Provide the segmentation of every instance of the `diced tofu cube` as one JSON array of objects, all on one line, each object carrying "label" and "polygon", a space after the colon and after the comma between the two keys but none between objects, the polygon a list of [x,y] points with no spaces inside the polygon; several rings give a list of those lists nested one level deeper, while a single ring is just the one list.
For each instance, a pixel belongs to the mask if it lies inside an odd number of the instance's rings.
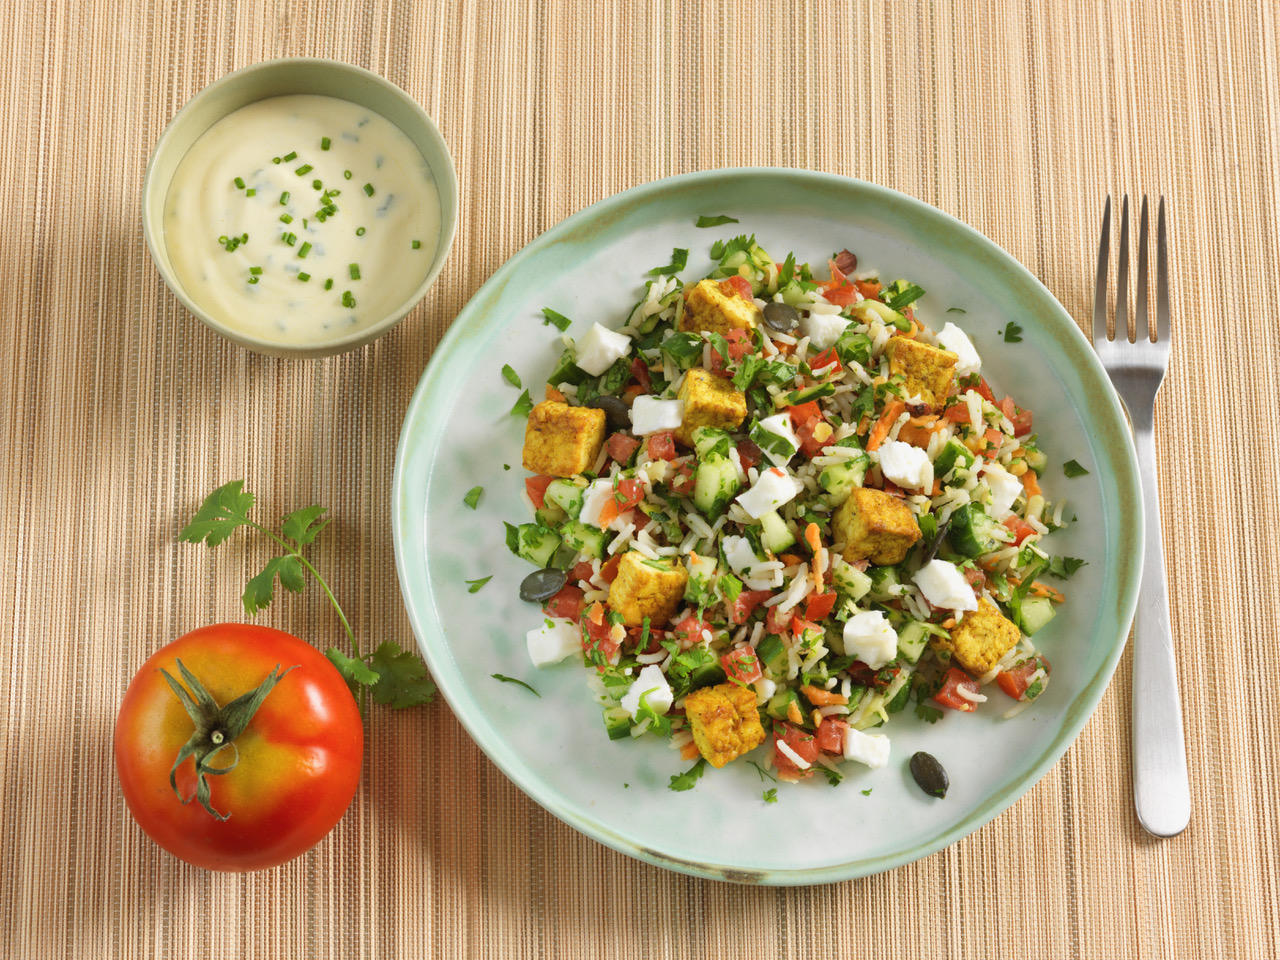
[{"label": "diced tofu cube", "polygon": [[537,668],[559,662],[571,654],[581,652],[581,632],[577,623],[572,620],[563,618],[547,619],[536,628],[527,632],[526,641],[527,648],[531,661]]},{"label": "diced tofu cube", "polygon": [[989,672],[1002,657],[1017,644],[1022,634],[1015,624],[1003,616],[996,605],[986,597],[981,597],[975,611],[965,614],[960,623],[951,630],[950,641],[937,640],[938,645],[951,651],[955,661],[973,676],[980,677]]},{"label": "diced tofu cube", "polygon": [[675,435],[676,439],[687,446],[693,446],[692,433],[698,427],[711,427],[729,430],[737,428],[746,417],[747,409],[745,394],[734,387],[730,379],[710,373],[699,366],[688,370],[679,392],[679,398],[683,403],[683,420]]},{"label": "diced tofu cube", "polygon": [[571,406],[561,401],[545,401],[536,405],[530,413],[526,428],[522,460],[524,468],[537,474],[559,477],[570,477],[592,468],[605,438],[606,418],[603,410],[579,406]]},{"label": "diced tofu cube", "polygon": [[645,705],[659,715],[664,715],[669,711],[674,701],[673,692],[665,676],[656,664],[644,666],[618,703],[635,719],[640,709],[640,702],[643,697]]},{"label": "diced tofu cube", "polygon": [[664,626],[681,604],[688,578],[688,572],[683,565],[664,560],[649,559],[637,551],[630,551],[622,555],[616,576],[609,589],[608,606],[620,615],[624,624],[631,626],[640,626],[645,618],[649,618],[652,627]]},{"label": "diced tofu cube", "polygon": [[715,332],[726,336],[735,329],[751,331],[761,318],[761,309],[752,301],[744,298],[736,293],[726,293],[718,281],[705,278],[691,289],[686,298],[685,309],[679,322],[679,330],[689,332]]},{"label": "diced tofu cube", "polygon": [[888,342],[886,349],[890,362],[891,374],[901,374],[904,378],[904,388],[908,396],[917,396],[926,404],[939,405],[952,390],[958,358],[956,354],[906,337],[894,336]]},{"label": "diced tofu cube", "polygon": [[760,745],[764,740],[765,734],[756,705],[756,693],[753,688],[730,683],[723,683],[715,686],[702,688],[691,693],[685,699],[684,708],[694,741],[702,755],[712,766],[719,768]]},{"label": "diced tofu cube", "polygon": [[865,559],[879,565],[898,564],[921,535],[915,516],[902,500],[882,491],[868,488],[855,488],[834,515],[833,524],[836,540],[845,542],[843,556],[846,561],[852,562]]}]

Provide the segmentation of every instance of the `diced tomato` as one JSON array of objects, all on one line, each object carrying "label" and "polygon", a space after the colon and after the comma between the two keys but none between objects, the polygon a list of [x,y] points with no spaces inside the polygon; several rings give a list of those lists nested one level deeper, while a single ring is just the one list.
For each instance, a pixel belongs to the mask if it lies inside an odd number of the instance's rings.
[{"label": "diced tomato", "polygon": [[811,764],[818,758],[820,749],[814,735],[786,723],[782,728],[782,732],[774,731],[774,765],[781,777],[790,780],[800,779],[812,775],[815,769],[802,770],[785,754],[776,747],[779,742],[783,742],[801,759]]},{"label": "diced tomato", "polygon": [[624,389],[622,398],[629,406],[638,397],[648,392],[637,384],[631,384]]},{"label": "diced tomato", "polygon": [[690,495],[694,488],[694,468],[689,457],[676,463],[675,473],[668,482],[671,491],[677,495],[686,496]]},{"label": "diced tomato", "polygon": [[1020,518],[1011,515],[1002,522],[1014,535],[1013,545],[1019,545],[1031,535],[1036,532],[1031,525]]},{"label": "diced tomato", "polygon": [[670,431],[662,431],[648,436],[647,441],[649,458],[653,460],[674,460],[677,456],[674,439],[674,433]]},{"label": "diced tomato", "polygon": [[583,580],[589,580],[593,574],[593,565],[587,561],[583,561],[578,563],[571,569],[569,577],[571,582],[575,582]]},{"label": "diced tomato", "polygon": [[986,575],[984,571],[976,567],[968,567],[962,571],[964,578],[969,585],[976,589],[982,588],[986,582]]},{"label": "diced tomato", "polygon": [[847,283],[826,290],[822,295],[830,302],[842,306],[847,306],[857,302],[861,299],[856,285]]},{"label": "diced tomato", "polygon": [[795,615],[790,610],[784,614],[779,611],[777,604],[768,608],[766,620],[766,633],[783,635],[788,631]]},{"label": "diced tomato", "polygon": [[987,448],[983,452],[983,456],[990,459],[994,459],[997,455],[1000,448],[1004,440],[1005,436],[1001,431],[994,428],[989,428],[984,433],[984,438],[988,444]]},{"label": "diced tomato", "polygon": [[727,296],[737,295],[748,300],[753,300],[753,290],[750,282],[740,275],[734,274],[720,283],[721,290]]},{"label": "diced tomato", "polygon": [[1043,669],[1047,675],[1050,671],[1048,660],[1039,654],[1018,664],[1010,670],[1000,672],[997,676],[996,681],[1002,690],[1009,696],[1017,700],[1022,700],[1030,682],[1030,677],[1036,673],[1038,669]]},{"label": "diced tomato", "polygon": [[794,428],[798,429],[805,424],[822,417],[821,411],[817,401],[810,401],[787,408]]},{"label": "diced tomato", "polygon": [[805,608],[804,619],[818,624],[829,616],[834,607],[837,597],[835,591],[818,594],[810,593]]},{"label": "diced tomato", "polygon": [[639,441],[621,432],[615,432],[606,440],[606,449],[610,457],[621,464],[627,463],[640,445]]},{"label": "diced tomato", "polygon": [[545,492],[548,486],[555,478],[550,476],[532,476],[525,479],[526,490],[529,497],[536,509],[541,510],[545,503]]},{"label": "diced tomato", "polygon": [[643,530],[651,521],[651,517],[642,511],[637,511],[634,516],[633,521],[636,532]]},{"label": "diced tomato", "polygon": [[749,647],[744,647],[733,650],[721,657],[721,664],[729,680],[746,684],[753,683],[763,677],[760,662],[754,650]]},{"label": "diced tomato", "polygon": [[652,383],[649,368],[642,358],[637,357],[633,362],[631,366],[631,374],[645,393],[649,393],[652,388]]},{"label": "diced tomato", "polygon": [[679,642],[684,649],[701,642],[703,630],[711,629],[711,624],[691,614],[675,624],[670,631],[671,637]]},{"label": "diced tomato", "polygon": [[744,590],[739,593],[729,610],[729,622],[736,625],[744,623],[761,603],[771,595],[771,590]]},{"label": "diced tomato", "polygon": [[791,623],[791,631],[794,637],[799,638],[808,630],[822,632],[822,628],[817,624],[799,616],[795,616]]},{"label": "diced tomato", "polygon": [[600,573],[600,578],[603,582],[611,584],[616,578],[622,555],[621,553],[617,553],[602,565]]},{"label": "diced tomato", "polygon": [[816,742],[818,747],[822,752],[834,755],[843,755],[845,735],[848,728],[848,723],[833,717],[823,718],[816,731]]},{"label": "diced tomato", "polygon": [[993,404],[996,403],[994,395],[990,387],[983,377],[979,376],[977,385],[971,389],[976,390],[983,399]]},{"label": "diced tomato", "polygon": [[644,634],[643,627],[628,627],[626,630],[628,642],[635,647],[637,653],[655,653],[661,649],[661,641],[665,636],[665,631],[650,629],[647,644],[643,649],[638,648]]},{"label": "diced tomato", "polygon": [[810,368],[815,371],[830,367],[824,376],[830,378],[840,377],[844,371],[834,347],[832,347],[814,357],[809,363]]},{"label": "diced tomato", "polygon": [[607,617],[601,617],[601,623],[597,624],[588,617],[583,622],[585,629],[582,644],[584,652],[589,653],[598,650],[606,660],[611,659],[619,648],[619,643],[612,638],[613,628]]},{"label": "diced tomato", "polygon": [[832,432],[823,418],[819,417],[806,421],[796,428],[796,434],[800,444],[799,450],[802,455],[812,458],[820,454],[823,448],[830,443]]},{"label": "diced tomato", "polygon": [[1016,414],[1016,405],[1011,396],[1006,396],[999,402],[999,408],[1002,414],[1011,421]]},{"label": "diced tomato", "polygon": [[754,442],[749,439],[744,438],[738,442],[737,449],[743,470],[748,470],[753,466],[761,462],[763,455],[761,450]]},{"label": "diced tomato", "polygon": [[878,298],[882,287],[881,282],[872,280],[868,281],[863,281],[855,280],[854,284],[858,291],[864,298],[871,299]]},{"label": "diced tomato", "polygon": [[549,617],[558,618],[567,618],[576,621],[580,618],[584,602],[584,593],[578,586],[567,584],[547,601],[543,608],[544,613]]},{"label": "diced tomato", "polygon": [[726,335],[729,351],[730,359],[736,362],[748,355],[755,352],[755,344],[749,331],[739,328],[734,328]]},{"label": "diced tomato", "polygon": [[1018,409],[1016,415],[1011,418],[1015,436],[1020,437],[1031,433],[1033,426],[1033,415],[1030,410],[1022,409]]},{"label": "diced tomato", "polygon": [[613,495],[602,506],[597,523],[603,529],[607,528],[618,516],[640,503],[644,496],[644,485],[640,480],[633,478],[625,478],[616,482]]},{"label": "diced tomato", "polygon": [[979,687],[977,682],[961,669],[952,666],[945,676],[942,688],[934,695],[933,699],[942,706],[964,712],[975,712],[978,704],[962,695],[959,691],[963,690],[973,694],[979,694]]},{"label": "diced tomato", "polygon": [[943,416],[948,422],[955,423],[964,423],[971,420],[968,404],[962,402],[949,407],[945,411]]}]

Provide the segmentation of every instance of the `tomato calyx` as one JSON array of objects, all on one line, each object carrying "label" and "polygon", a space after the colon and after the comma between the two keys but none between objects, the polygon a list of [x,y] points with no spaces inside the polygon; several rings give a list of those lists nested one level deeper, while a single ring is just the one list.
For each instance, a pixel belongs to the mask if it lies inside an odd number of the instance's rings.
[{"label": "tomato calyx", "polygon": [[[196,729],[180,750],[170,770],[169,779],[172,790],[184,806],[196,798],[205,810],[219,821],[226,821],[231,815],[218,812],[211,804],[211,793],[207,775],[224,775],[234,770],[239,761],[239,752],[234,741],[244,730],[275,685],[298,665],[291,666],[281,671],[278,663],[258,687],[241,695],[223,706],[219,706],[200,681],[179,659],[176,663],[189,691],[166,670],[160,667],[160,672],[189,715]],[[177,769],[189,757],[195,758],[196,788],[193,794],[184,797],[176,782]],[[228,746],[236,753],[229,766],[215,767],[209,761]]]}]

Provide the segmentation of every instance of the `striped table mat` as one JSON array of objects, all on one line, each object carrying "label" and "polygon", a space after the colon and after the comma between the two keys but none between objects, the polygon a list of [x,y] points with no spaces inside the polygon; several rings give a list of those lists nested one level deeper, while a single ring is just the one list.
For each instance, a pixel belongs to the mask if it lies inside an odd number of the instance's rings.
[{"label": "striped table mat", "polygon": [[[0,554],[0,657],[0,952],[15,957],[678,957],[1273,958],[1280,954],[1277,675],[1280,351],[1273,332],[1279,258],[1274,201],[1280,189],[1280,37],[1273,3],[733,2],[726,0],[507,3],[302,0],[13,0],[0,19],[0,204],[6,226],[0,237],[0,517],[10,546]],[[365,774],[354,806],[331,836],[297,861],[257,875],[215,875],[181,864],[148,841],[124,809],[110,755],[112,721],[128,680],[154,649],[195,626],[239,617],[240,554],[216,555],[174,543],[175,527],[217,483],[243,476],[270,513],[319,501],[337,517],[323,547],[326,570],[366,635],[413,643],[394,575],[389,494],[397,430],[413,387],[449,321],[492,271],[531,238],[589,203],[660,176],[735,165],[781,165],[857,176],[907,192],[958,216],[1012,252],[1082,321],[1088,316],[1094,235],[1106,193],[1163,193],[1171,205],[1176,349],[1157,413],[1165,530],[1195,810],[1191,829],[1173,841],[1146,838],[1130,807],[1128,657],[1093,719],[1061,762],[1005,814],[950,849],[882,876],[820,888],[750,889],[691,879],[637,863],[575,833],[525,798],[475,747],[446,706],[369,714]],[[392,334],[357,352],[323,361],[287,362],[254,356],[206,331],[165,290],[141,240],[140,187],[148,153],[166,122],[203,85],[239,66],[282,55],[324,55],[364,65],[407,89],[439,123],[457,162],[462,193],[458,242],[426,300]],[[340,628],[319,596],[286,597],[259,620],[328,644]]]}]

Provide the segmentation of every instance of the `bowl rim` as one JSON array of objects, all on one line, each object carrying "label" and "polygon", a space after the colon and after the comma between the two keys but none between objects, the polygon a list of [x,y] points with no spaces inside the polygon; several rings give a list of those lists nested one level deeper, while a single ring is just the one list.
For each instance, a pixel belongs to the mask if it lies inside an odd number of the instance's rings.
[{"label": "bowl rim", "polygon": [[[263,355],[294,358],[324,357],[351,350],[375,340],[396,326],[420,303],[441,272],[452,249],[458,222],[458,182],[455,164],[447,143],[435,121],[407,91],[381,75],[360,66],[335,59],[319,57],[283,57],[256,62],[227,73],[203,87],[190,97],[167,123],[151,150],[143,177],[141,208],[144,238],[153,264],[170,292],[200,321],[225,338]],[[164,240],[151,229],[152,181],[156,160],[167,143],[198,104],[221,89],[243,83],[255,74],[287,70],[307,65],[320,66],[350,73],[385,90],[400,100],[423,122],[428,138],[438,147],[445,164],[440,169],[429,163],[440,196],[442,211],[449,200],[453,213],[442,226],[440,241],[430,270],[408,298],[375,324],[334,339],[299,345],[292,345],[250,335],[223,325],[192,300],[161,258]]]},{"label": "bowl rim", "polygon": [[493,273],[460,311],[434,350],[407,407],[397,448],[392,484],[392,537],[402,597],[419,647],[443,696],[476,745],[527,797],[576,830],[617,851],[656,866],[707,879],[763,885],[811,885],[855,879],[902,866],[939,851],[980,829],[1026,794],[1074,744],[1108,688],[1130,632],[1141,578],[1142,554],[1129,558],[1128,579],[1120,578],[1116,599],[1119,616],[1114,637],[1105,627],[1098,635],[1110,642],[1104,660],[1075,697],[1057,737],[1034,764],[958,822],[914,847],[872,858],[798,869],[748,868],[688,860],[645,846],[592,818],[558,806],[537,775],[524,776],[480,737],[472,712],[483,713],[483,708],[451,671],[447,647],[436,652],[426,638],[441,632],[427,629],[436,619],[432,586],[409,581],[407,545],[422,532],[411,528],[405,511],[408,451],[418,421],[427,414],[425,402],[453,350],[474,332],[465,321],[473,314],[483,315],[494,292],[503,290],[524,260],[560,243],[591,221],[670,189],[733,178],[776,177],[796,180],[814,187],[857,188],[926,216],[938,218],[960,232],[967,242],[1033,287],[1079,349],[1088,375],[1100,389],[1092,400],[1091,417],[1118,427],[1114,480],[1122,501],[1133,503],[1134,509],[1120,513],[1116,541],[1141,544],[1144,526],[1136,453],[1123,408],[1092,348],[1072,316],[1038,278],[1016,258],[972,226],[922,200],[875,183],[841,175],[783,167],[733,167],[677,175],[640,184],[589,205],[532,239]]}]

